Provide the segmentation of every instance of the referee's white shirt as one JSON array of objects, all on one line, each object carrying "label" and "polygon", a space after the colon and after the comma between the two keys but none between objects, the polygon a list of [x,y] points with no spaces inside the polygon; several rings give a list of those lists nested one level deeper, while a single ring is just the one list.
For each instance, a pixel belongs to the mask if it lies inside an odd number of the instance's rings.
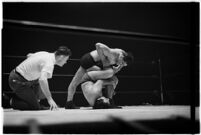
[{"label": "referee's white shirt", "polygon": [[53,70],[54,70],[55,60],[56,62],[54,53],[44,52],[46,51],[40,51],[42,52],[37,52],[33,54],[32,54],[25,60],[19,65],[16,68],[17,72],[19,72],[23,77],[29,81],[35,80],[40,78],[42,72],[47,72],[48,74],[47,78],[52,78]]}]

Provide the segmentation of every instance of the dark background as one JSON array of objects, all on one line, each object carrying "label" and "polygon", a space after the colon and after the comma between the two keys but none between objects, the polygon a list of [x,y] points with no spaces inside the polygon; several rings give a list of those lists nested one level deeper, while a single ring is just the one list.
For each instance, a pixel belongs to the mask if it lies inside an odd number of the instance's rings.
[{"label": "dark background", "polygon": [[[155,41],[144,37],[132,36],[120,36],[116,35],[67,30],[55,29],[47,28],[27,27],[20,25],[10,24],[4,22],[2,32],[2,92],[11,95],[11,91],[8,85],[8,73],[26,58],[18,56],[26,56],[29,52],[43,51],[55,51],[59,45],[66,45],[72,50],[73,54],[70,61],[63,67],[55,67],[53,79],[49,80],[50,89],[55,100],[60,106],[64,106],[67,96],[67,88],[72,78],[79,66],[79,58],[84,54],[95,49],[95,42],[101,42],[106,44],[112,48],[121,48],[127,51],[131,51],[135,56],[134,64],[125,68],[117,75],[119,79],[119,84],[116,90],[115,102],[120,105],[164,104],[173,105],[189,105],[193,103],[199,104],[199,89],[198,87],[199,73],[199,4],[197,3],[26,3],[20,2],[16,3],[12,2],[3,2],[3,20],[8,19],[32,21],[38,22],[67,25],[98,28],[134,32],[138,34],[147,34],[156,36]],[[74,100],[77,105],[88,105],[79,87],[75,95]],[[171,42],[160,39],[160,36],[174,38],[184,42]],[[163,100],[160,98],[163,93]],[[61,76],[63,75],[71,75],[69,76]]]}]

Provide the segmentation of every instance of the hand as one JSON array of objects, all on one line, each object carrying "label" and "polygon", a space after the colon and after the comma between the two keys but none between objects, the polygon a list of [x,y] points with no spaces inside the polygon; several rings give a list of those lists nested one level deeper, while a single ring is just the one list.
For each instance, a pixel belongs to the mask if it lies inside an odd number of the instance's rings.
[{"label": "hand", "polygon": [[115,73],[116,73],[120,71],[123,66],[124,65],[119,64],[121,65],[113,66],[113,69]]},{"label": "hand", "polygon": [[54,100],[52,98],[48,100],[48,102],[50,106],[50,110],[57,110],[58,108],[58,107]]}]

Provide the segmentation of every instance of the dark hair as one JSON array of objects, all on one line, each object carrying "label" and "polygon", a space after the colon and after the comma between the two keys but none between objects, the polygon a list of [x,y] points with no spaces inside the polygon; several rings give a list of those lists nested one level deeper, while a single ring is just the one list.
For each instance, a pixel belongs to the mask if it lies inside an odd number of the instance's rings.
[{"label": "dark hair", "polygon": [[55,52],[56,57],[57,56],[60,55],[71,56],[72,54],[71,50],[67,47],[65,46],[60,46]]},{"label": "dark hair", "polygon": [[98,98],[97,98],[93,107],[93,109],[106,109],[110,108],[111,104],[110,106],[110,103],[107,103],[103,101],[105,100]]},{"label": "dark hair", "polygon": [[127,65],[131,65],[133,63],[134,59],[134,57],[132,53],[131,52],[127,52],[126,54],[125,52],[123,59],[127,64]]}]

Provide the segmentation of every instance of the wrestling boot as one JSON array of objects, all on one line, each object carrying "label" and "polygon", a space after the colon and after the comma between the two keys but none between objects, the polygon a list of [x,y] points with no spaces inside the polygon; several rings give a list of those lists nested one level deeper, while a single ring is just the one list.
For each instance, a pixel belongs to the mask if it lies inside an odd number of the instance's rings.
[{"label": "wrestling boot", "polygon": [[77,107],[73,102],[74,101],[67,101],[65,107],[65,109],[79,109],[81,107]]},{"label": "wrestling boot", "polygon": [[111,105],[111,107],[110,105],[111,109],[122,109],[122,107],[120,106],[115,105],[114,100],[110,98],[109,100]]},{"label": "wrestling boot", "polygon": [[42,105],[40,105],[40,110],[49,110],[50,108],[50,107]]}]

